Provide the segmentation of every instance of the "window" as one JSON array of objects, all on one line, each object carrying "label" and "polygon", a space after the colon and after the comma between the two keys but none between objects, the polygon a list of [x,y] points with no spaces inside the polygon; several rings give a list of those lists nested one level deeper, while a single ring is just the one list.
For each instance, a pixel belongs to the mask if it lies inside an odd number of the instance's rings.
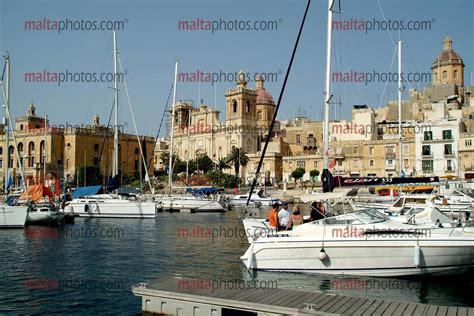
[{"label": "window", "polygon": [[433,135],[432,131],[425,131],[424,134],[424,140],[426,141],[433,140]]},{"label": "window", "polygon": [[233,113],[237,113],[237,110],[238,104],[236,100],[234,100],[233,99],[232,104]]},{"label": "window", "polygon": [[22,131],[24,128],[23,124],[20,124],[20,130]]},{"label": "window", "polygon": [[68,150],[71,149],[71,144],[69,143],[68,142],[66,146]]},{"label": "window", "polygon": [[134,153],[136,155],[140,154],[139,153],[139,148],[135,148]]},{"label": "window", "polygon": [[393,155],[395,154],[394,147],[392,146],[387,146],[386,148],[385,146],[386,154],[387,155]]},{"label": "window", "polygon": [[425,173],[431,173],[433,170],[433,160],[423,160],[422,163],[422,171]]},{"label": "window", "polygon": [[250,111],[250,103],[248,100],[246,103],[246,113],[249,113]]},{"label": "window", "polygon": [[442,74],[443,79],[446,79],[447,77],[447,71],[443,71]]},{"label": "window", "polygon": [[342,160],[337,160],[337,164],[340,168],[342,165]]},{"label": "window", "polygon": [[443,130],[442,134],[443,136],[443,140],[451,140],[452,138],[452,131],[450,130]]},{"label": "window", "polygon": [[4,160],[0,159],[0,169],[3,168],[3,161]]},{"label": "window", "polygon": [[459,77],[456,75],[458,75],[458,71],[456,70],[454,70],[453,75],[454,79],[455,78]]},{"label": "window", "polygon": [[[465,140],[465,146],[468,147],[472,146],[472,140]],[[1,146],[0,148],[0,155],[1,153]]]},{"label": "window", "polygon": [[407,168],[409,167],[409,160],[408,159],[404,159],[404,167]]},{"label": "window", "polygon": [[447,171],[453,171],[453,169],[452,160],[447,160]]},{"label": "window", "polygon": [[429,145],[426,145],[422,146],[422,155],[431,155],[431,146]]},{"label": "window", "polygon": [[270,110],[267,110],[267,120],[272,120],[272,114]]},{"label": "window", "polygon": [[452,145],[450,144],[445,144],[444,147],[444,153],[445,155],[449,155],[453,154],[452,147]]},{"label": "window", "polygon": [[262,120],[262,111],[258,111],[257,116],[258,120]]},{"label": "window", "polygon": [[387,159],[386,162],[386,164],[390,166],[393,165],[393,159]]},{"label": "window", "polygon": [[0,155],[4,154],[3,153],[3,147],[0,147]]},{"label": "window", "polygon": [[374,160],[370,160],[369,163],[369,167],[374,167]]},{"label": "window", "polygon": [[404,154],[408,155],[409,153],[409,144],[403,144],[403,154]]},{"label": "window", "polygon": [[308,137],[308,146],[314,146],[315,144],[315,140],[313,134],[309,134]]},{"label": "window", "polygon": [[374,147],[370,147],[369,150],[369,152],[372,156],[375,152]]},{"label": "window", "polygon": [[29,167],[33,167],[35,162],[35,147],[34,142],[30,142],[28,146],[29,165]]},{"label": "window", "polygon": [[376,174],[374,173],[368,173],[367,176],[370,177],[376,177]]},{"label": "window", "polygon": [[316,161],[314,161],[314,167],[317,168],[318,166],[318,162]]},{"label": "window", "polygon": [[301,138],[300,134],[296,134],[296,144],[301,144]]},{"label": "window", "polygon": [[201,139],[197,141],[197,147],[202,147],[203,145],[203,140]]},{"label": "window", "polygon": [[353,152],[355,154],[359,153],[358,152],[358,147],[354,147]]},{"label": "window", "polygon": [[305,168],[305,161],[297,161],[297,167],[300,168]]}]

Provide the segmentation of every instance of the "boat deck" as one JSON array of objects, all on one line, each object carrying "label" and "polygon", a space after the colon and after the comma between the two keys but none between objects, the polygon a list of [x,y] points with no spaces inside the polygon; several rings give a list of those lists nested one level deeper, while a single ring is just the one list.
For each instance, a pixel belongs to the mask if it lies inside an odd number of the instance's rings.
[{"label": "boat deck", "polygon": [[[299,315],[421,315],[434,316],[441,315],[474,316],[474,308],[460,307],[440,306],[381,299],[356,297],[304,291],[273,288],[263,289],[252,288],[232,289],[220,281],[177,278],[169,278],[148,283],[142,283],[132,288],[134,295],[142,297],[142,311],[155,314],[178,315],[238,315]],[[234,283],[234,287],[240,285]]]}]

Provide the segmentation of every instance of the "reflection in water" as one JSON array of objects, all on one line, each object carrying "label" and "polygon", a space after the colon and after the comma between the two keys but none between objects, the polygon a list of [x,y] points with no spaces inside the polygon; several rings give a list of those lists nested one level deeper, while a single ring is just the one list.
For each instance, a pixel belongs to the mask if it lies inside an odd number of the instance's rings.
[{"label": "reflection in water", "polygon": [[[248,272],[238,259],[249,247],[239,218],[243,215],[235,210],[224,214],[159,213],[155,220],[123,219],[78,219],[75,225],[57,228],[31,226],[23,230],[0,230],[0,263],[2,267],[0,274],[0,314],[11,312],[17,313],[83,313],[92,309],[98,313],[109,313],[115,311],[126,314],[140,313],[141,301],[131,293],[131,286],[136,283],[179,274],[207,281],[217,280],[222,281],[238,280],[257,281],[260,287],[267,286],[282,288],[394,299],[434,304],[466,306],[473,303],[465,290],[474,286],[474,276],[470,274],[461,278],[436,279],[390,279],[351,277],[258,271]],[[258,217],[266,217],[269,208],[255,209]]]}]

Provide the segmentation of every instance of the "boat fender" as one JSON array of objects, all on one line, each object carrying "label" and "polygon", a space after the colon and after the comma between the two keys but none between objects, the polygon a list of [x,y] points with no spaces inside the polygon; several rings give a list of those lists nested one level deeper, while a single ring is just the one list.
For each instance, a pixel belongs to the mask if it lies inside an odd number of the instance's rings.
[{"label": "boat fender", "polygon": [[327,253],[325,251],[323,247],[318,254],[318,259],[321,261],[323,261],[327,259],[328,257]]},{"label": "boat fender", "polygon": [[418,267],[420,264],[421,251],[421,247],[418,245],[416,245],[414,249],[414,263],[415,267]]}]

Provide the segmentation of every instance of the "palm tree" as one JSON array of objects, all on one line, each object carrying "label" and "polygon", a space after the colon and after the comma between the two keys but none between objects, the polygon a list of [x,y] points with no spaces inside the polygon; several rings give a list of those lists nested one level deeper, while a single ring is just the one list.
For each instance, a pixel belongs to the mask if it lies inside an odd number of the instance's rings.
[{"label": "palm tree", "polygon": [[249,160],[247,153],[244,148],[240,147],[240,148],[234,146],[228,156],[227,159],[228,162],[234,165],[235,173],[238,177],[239,174],[240,166],[244,166],[244,167],[248,164]]},{"label": "palm tree", "polygon": [[215,164],[215,168],[220,171],[224,171],[222,170],[227,169],[231,168],[231,166],[228,160],[229,159],[223,158],[219,158]]}]

